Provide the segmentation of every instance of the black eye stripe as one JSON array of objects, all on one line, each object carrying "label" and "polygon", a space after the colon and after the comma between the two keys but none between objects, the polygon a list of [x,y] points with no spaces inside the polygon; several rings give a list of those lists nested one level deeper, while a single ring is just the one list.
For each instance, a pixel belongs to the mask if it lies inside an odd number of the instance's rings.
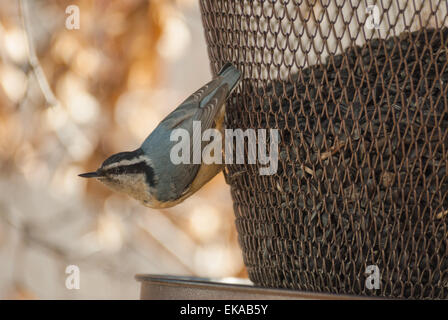
[{"label": "black eye stripe", "polygon": [[146,179],[148,183],[151,187],[155,185],[154,172],[152,167],[148,165],[145,161],[141,161],[143,162],[140,162],[128,165],[121,165],[107,169],[104,171],[105,175],[112,174],[116,175],[125,174],[134,174],[141,173],[146,175]]},{"label": "black eye stripe", "polygon": [[127,174],[134,173],[141,173],[145,171],[143,167],[144,166],[143,162],[139,162],[141,163],[137,163],[130,165],[122,165],[114,167],[111,168],[106,170],[106,173],[117,174],[124,174],[129,173]]}]

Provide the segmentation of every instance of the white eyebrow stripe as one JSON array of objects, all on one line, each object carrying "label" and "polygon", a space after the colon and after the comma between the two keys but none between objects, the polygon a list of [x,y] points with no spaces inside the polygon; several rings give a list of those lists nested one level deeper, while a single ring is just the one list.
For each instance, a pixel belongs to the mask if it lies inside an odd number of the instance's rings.
[{"label": "white eyebrow stripe", "polygon": [[118,162],[112,163],[102,168],[103,170],[107,171],[107,170],[121,166],[126,166],[133,165],[138,163],[145,162],[147,165],[152,167],[152,164],[151,159],[144,155],[142,155],[138,157],[130,160],[122,160]]}]

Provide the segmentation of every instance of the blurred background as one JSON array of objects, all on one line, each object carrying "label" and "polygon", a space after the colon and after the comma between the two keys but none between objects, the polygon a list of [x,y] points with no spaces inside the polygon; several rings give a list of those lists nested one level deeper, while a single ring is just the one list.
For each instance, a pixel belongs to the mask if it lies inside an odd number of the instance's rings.
[{"label": "blurred background", "polygon": [[[210,79],[211,75],[197,0],[40,0],[28,1],[24,12],[17,1],[0,0],[0,299],[50,299],[54,298],[83,299],[134,299],[139,297],[139,285],[133,277],[138,273],[156,273],[210,277],[247,277],[236,236],[230,191],[221,174],[193,196],[173,209],[152,210],[125,196],[111,191],[96,181],[79,178],[77,174],[96,169],[106,157],[114,153],[137,148],[162,119],[190,94]],[[68,290],[65,285],[67,265],[77,265],[80,270],[80,290]],[[80,29],[66,29],[67,10],[68,5],[77,5],[80,11]],[[35,57],[28,41],[34,46]]]}]

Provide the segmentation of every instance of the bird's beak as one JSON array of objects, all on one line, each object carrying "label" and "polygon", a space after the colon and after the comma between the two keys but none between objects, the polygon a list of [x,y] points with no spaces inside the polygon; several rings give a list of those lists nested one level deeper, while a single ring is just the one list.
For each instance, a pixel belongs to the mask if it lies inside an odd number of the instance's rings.
[{"label": "bird's beak", "polygon": [[80,174],[79,175],[80,177],[87,178],[97,178],[103,176],[97,172],[99,171],[94,171],[96,172],[91,172]]}]

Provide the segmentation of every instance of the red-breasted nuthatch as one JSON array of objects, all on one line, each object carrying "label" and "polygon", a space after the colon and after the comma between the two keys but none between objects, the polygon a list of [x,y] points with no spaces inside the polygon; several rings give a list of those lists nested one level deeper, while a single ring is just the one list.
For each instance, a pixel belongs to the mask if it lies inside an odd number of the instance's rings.
[{"label": "red-breasted nuthatch", "polygon": [[90,178],[96,178],[107,186],[116,191],[124,192],[149,207],[156,208],[165,208],[174,206],[190,196],[222,170],[222,164],[214,163],[209,164],[201,163],[186,163],[174,164],[170,158],[170,151],[176,143],[170,139],[171,132],[175,129],[183,129],[193,136],[193,121],[200,121],[202,131],[213,128],[222,132],[226,100],[239,81],[241,74],[231,63],[227,63],[222,68],[217,77],[190,96],[178,107],[166,117],[146,139],[139,149],[129,152],[121,152],[113,155],[104,161],[100,168],[94,172],[80,174],[81,177]]}]

